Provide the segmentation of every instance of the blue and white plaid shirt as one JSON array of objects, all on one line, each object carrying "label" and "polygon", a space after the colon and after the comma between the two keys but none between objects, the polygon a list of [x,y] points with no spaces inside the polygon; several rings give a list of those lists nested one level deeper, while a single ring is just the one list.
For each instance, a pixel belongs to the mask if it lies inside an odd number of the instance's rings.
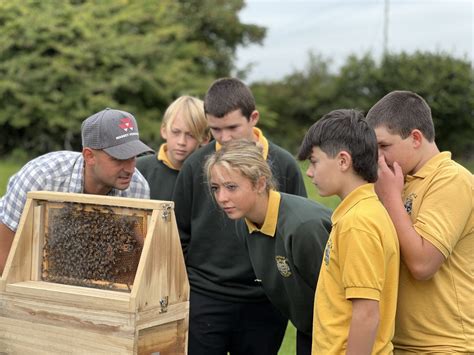
[{"label": "blue and white plaid shirt", "polygon": [[[4,224],[12,230],[16,231],[27,197],[27,192],[32,191],[49,191],[79,193],[83,193],[84,160],[82,154],[78,152],[66,151],[59,151],[46,154],[34,159],[29,162],[17,173],[11,177],[8,183],[6,194],[0,199],[0,223]],[[146,180],[136,168],[129,186],[126,190],[112,189],[108,195],[125,197],[149,199],[150,195],[149,187]]]}]

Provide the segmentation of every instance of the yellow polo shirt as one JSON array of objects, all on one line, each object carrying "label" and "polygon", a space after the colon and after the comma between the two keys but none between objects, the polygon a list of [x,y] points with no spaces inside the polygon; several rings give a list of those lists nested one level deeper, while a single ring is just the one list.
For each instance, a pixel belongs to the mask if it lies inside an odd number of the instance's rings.
[{"label": "yellow polo shirt", "polygon": [[450,152],[441,152],[431,159],[413,176],[407,176],[403,194],[405,207],[410,216],[415,229],[422,237],[430,242],[445,256],[446,260],[430,280],[416,281],[402,262],[400,271],[400,286],[394,343],[395,353],[400,354],[411,352],[436,353],[456,353],[463,352],[474,353],[474,259],[473,180],[472,174],[466,169],[452,160]]},{"label": "yellow polo shirt", "polygon": [[376,195],[373,184],[365,184],[352,191],[338,206],[332,216],[332,229],[325,250],[316,292],[314,317],[312,354],[345,354],[352,315],[352,298],[359,298],[379,301],[380,319],[372,354],[390,354],[393,349],[391,341],[393,336],[397,297],[400,253],[396,231],[388,214]]}]

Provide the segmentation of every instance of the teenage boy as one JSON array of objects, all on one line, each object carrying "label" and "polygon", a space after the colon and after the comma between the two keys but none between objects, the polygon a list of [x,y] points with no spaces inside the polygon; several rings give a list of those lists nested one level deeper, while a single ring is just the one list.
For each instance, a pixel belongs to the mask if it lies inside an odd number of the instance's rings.
[{"label": "teenage boy", "polygon": [[27,198],[27,192],[40,190],[117,196],[149,199],[149,187],[147,182],[135,167],[135,156],[152,150],[139,140],[138,127],[134,116],[127,112],[108,108],[88,117],[82,124],[81,128],[83,152],[60,151],[49,153],[36,158],[27,163],[21,170],[10,178],[5,194],[0,201],[0,273],[2,272]]},{"label": "teenage boy", "polygon": [[391,341],[393,336],[397,297],[399,265],[399,248],[395,230],[388,214],[375,194],[373,183],[377,180],[377,144],[374,132],[366,123],[362,114],[353,110],[336,110],[325,115],[310,128],[303,140],[298,156],[300,160],[309,159],[310,164],[306,173],[317,187],[321,196],[337,195],[342,201],[332,215],[332,229],[326,247],[316,290],[313,332],[313,354],[390,354],[394,350]]},{"label": "teenage boy", "polygon": [[166,142],[161,145],[159,151],[156,155],[148,155],[137,158],[137,169],[141,172],[148,182],[150,187],[150,198],[160,200],[171,200],[175,182],[182,165],[189,156],[202,145],[209,141],[209,133],[207,125],[207,121],[204,112],[203,101],[193,97],[184,95],[172,102],[166,110],[162,121],[160,133],[162,137]]},{"label": "teenage boy", "polygon": [[175,202],[175,211],[191,289],[189,337],[189,354],[219,355],[234,354],[277,354],[283,338],[287,321],[269,301],[253,270],[247,251],[237,237],[234,223],[220,209],[213,199],[208,189],[203,169],[207,156],[220,149],[221,145],[229,141],[242,138],[257,141],[263,149],[263,154],[271,166],[280,191],[305,196],[306,192],[300,170],[294,158],[286,151],[266,139],[261,131],[255,127],[259,119],[259,113],[255,108],[255,100],[249,88],[240,80],[233,78],[223,78],[214,82],[207,91],[204,101],[204,107],[210,129],[215,140],[192,154],[185,162],[177,178],[173,198]]},{"label": "teenage boy", "polygon": [[416,352],[429,353],[474,353],[474,309],[473,305],[474,261],[473,176],[469,171],[452,160],[450,152],[440,152],[435,142],[435,132],[430,108],[422,97],[410,91],[393,91],[378,101],[369,111],[366,118],[369,125],[374,128],[379,146],[379,178],[376,185],[376,190],[392,219],[397,231],[402,259],[400,274],[399,296],[394,343],[396,353]]}]

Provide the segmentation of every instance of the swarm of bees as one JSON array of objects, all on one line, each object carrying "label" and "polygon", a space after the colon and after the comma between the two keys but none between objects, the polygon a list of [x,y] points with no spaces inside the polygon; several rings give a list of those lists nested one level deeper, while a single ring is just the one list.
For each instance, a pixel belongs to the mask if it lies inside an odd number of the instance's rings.
[{"label": "swarm of bees", "polygon": [[141,237],[138,226],[138,218],[134,216],[119,215],[109,208],[93,208],[86,209],[84,205],[76,203],[68,203],[64,208],[51,210],[48,222],[48,230],[45,236],[45,243],[43,249],[42,280],[46,281],[97,288],[115,289],[118,284],[125,284],[130,292],[142,250]]}]

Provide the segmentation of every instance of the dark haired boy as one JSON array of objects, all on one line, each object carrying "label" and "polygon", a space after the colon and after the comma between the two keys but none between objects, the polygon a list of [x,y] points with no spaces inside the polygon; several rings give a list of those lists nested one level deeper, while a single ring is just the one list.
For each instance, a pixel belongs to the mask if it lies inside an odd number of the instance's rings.
[{"label": "dark haired boy", "polygon": [[266,139],[261,131],[255,127],[259,119],[259,113],[256,109],[254,98],[249,88],[240,80],[233,78],[223,78],[215,81],[207,91],[204,101],[204,107],[210,130],[215,140],[197,151],[186,160],[178,176],[173,196],[177,220],[191,288],[190,304],[189,355],[201,354],[205,355],[220,354],[277,354],[285,332],[287,321],[275,307],[269,302],[259,281],[256,277],[247,251],[237,237],[234,222],[224,215],[209,193],[203,169],[207,156],[220,149],[221,145],[235,139],[247,139],[255,141],[262,147],[263,154],[269,163],[280,191],[307,197],[300,170],[294,158],[286,151]]},{"label": "dark haired boy", "polygon": [[332,215],[332,229],[326,247],[316,290],[313,331],[313,354],[388,354],[393,352],[392,338],[394,333],[394,322],[396,309],[399,265],[399,248],[395,230],[388,214],[375,194],[373,183],[377,180],[377,144],[374,132],[366,123],[362,114],[353,110],[336,110],[327,114],[310,127],[303,140],[298,156],[300,160],[309,159],[310,163],[307,174],[318,189],[321,196],[338,195],[342,201]]},{"label": "dark haired boy", "polygon": [[440,152],[435,142],[435,132],[430,108],[424,99],[415,93],[407,91],[394,91],[381,98],[368,112],[366,120],[375,130],[379,147],[379,178],[376,184],[376,190],[394,223],[399,241],[402,260],[400,271],[399,295],[394,342],[395,353],[474,353],[474,308],[472,304],[474,279],[474,255],[473,176],[469,171],[451,159],[451,152]]}]

